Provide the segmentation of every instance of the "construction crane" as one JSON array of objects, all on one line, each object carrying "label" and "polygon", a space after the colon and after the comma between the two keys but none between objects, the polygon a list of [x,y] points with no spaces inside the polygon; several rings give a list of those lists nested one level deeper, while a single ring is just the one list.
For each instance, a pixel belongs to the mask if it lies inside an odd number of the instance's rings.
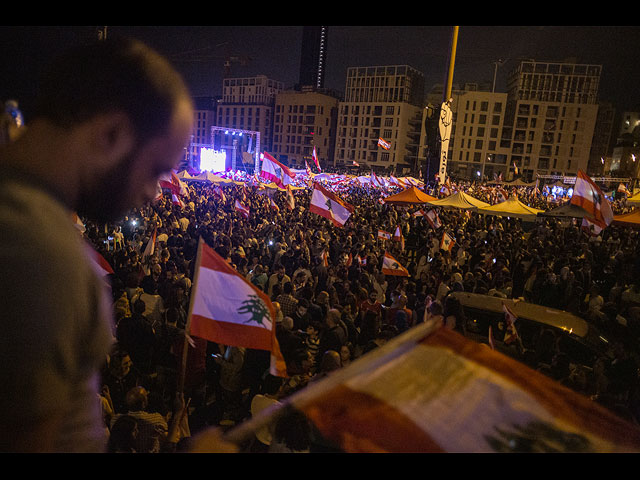
[{"label": "construction crane", "polygon": [[208,46],[203,48],[179,53],[170,56],[169,58],[174,62],[197,63],[206,63],[221,60],[223,60],[224,72],[224,78],[229,78],[231,75],[231,69],[232,65],[248,66],[252,59],[250,56],[238,55],[232,55],[228,53],[222,55],[218,55],[207,53],[210,50],[228,46],[228,42],[224,42],[213,47]]}]

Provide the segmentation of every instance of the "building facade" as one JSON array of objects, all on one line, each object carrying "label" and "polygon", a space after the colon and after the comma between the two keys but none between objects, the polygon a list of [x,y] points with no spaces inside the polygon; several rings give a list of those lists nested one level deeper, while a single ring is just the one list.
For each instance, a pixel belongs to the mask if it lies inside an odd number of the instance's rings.
[{"label": "building facade", "polygon": [[284,90],[284,83],[270,79],[263,75],[254,77],[240,78],[229,78],[224,80],[222,99],[218,102],[216,112],[216,126],[221,127],[226,127],[234,129],[259,132],[263,149],[268,151],[272,149],[271,141],[273,137],[273,119],[276,95]]},{"label": "building facade", "polygon": [[371,168],[377,171],[395,171],[399,174],[416,168],[420,130],[424,97],[424,75],[409,65],[392,66],[352,67],[347,70],[344,99],[339,106],[334,161],[335,167],[348,167],[356,163],[363,167]]},{"label": "building facade", "polygon": [[574,176],[579,169],[587,171],[598,111],[597,95],[602,66],[571,63],[551,63],[531,61],[522,61],[509,74],[507,85],[508,98],[501,145],[509,151],[508,165],[511,173],[517,168],[521,176],[530,181],[537,175],[561,175]]},{"label": "building facade", "polygon": [[275,155],[277,159],[285,164],[294,168],[304,168],[306,160],[312,167],[312,157],[314,146],[321,166],[333,165],[333,160],[337,115],[339,99],[334,96],[316,91],[303,92],[290,90],[278,94],[276,98],[274,121],[274,130],[271,153]]}]

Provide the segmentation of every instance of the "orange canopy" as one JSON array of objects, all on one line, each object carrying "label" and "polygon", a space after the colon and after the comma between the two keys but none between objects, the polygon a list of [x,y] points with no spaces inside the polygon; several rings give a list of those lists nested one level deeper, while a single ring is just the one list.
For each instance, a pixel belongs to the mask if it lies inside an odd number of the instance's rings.
[{"label": "orange canopy", "polygon": [[437,199],[423,192],[416,187],[412,186],[394,195],[388,197],[384,199],[385,203],[400,204],[422,204],[430,202]]}]

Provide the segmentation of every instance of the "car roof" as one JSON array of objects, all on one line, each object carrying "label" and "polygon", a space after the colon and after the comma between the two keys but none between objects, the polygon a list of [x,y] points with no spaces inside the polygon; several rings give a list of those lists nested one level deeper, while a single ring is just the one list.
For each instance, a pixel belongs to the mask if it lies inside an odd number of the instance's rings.
[{"label": "car roof", "polygon": [[585,320],[568,312],[530,303],[523,301],[467,292],[452,292],[450,295],[457,299],[461,303],[463,307],[473,308],[488,311],[495,313],[503,313],[503,304],[507,306],[517,317],[540,323],[546,325],[561,329],[582,338],[586,337],[589,330],[589,325]]}]

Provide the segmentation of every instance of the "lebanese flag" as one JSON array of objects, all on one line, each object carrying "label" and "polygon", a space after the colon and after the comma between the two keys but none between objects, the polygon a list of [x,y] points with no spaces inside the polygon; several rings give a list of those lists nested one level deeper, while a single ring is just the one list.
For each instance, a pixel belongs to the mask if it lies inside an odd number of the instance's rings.
[{"label": "lebanese flag", "polygon": [[276,211],[277,212],[281,211],[280,210],[278,206],[270,196],[269,200],[270,204],[270,208]]},{"label": "lebanese flag", "polygon": [[352,253],[349,253],[349,254],[345,262],[345,266],[350,268],[353,263],[353,258]]},{"label": "lebanese flag", "polygon": [[286,185],[290,184],[295,177],[295,173],[291,172],[289,169],[266,152],[264,152],[263,155],[262,169],[260,173],[260,176],[265,179],[275,183],[281,188],[286,188]]},{"label": "lebanese flag", "polygon": [[316,148],[314,145],[313,150],[312,157],[315,164],[319,171],[320,172],[322,172],[319,162],[317,154]]},{"label": "lebanese flag", "polygon": [[143,262],[154,254],[157,235],[157,227],[155,227],[153,233],[148,242],[143,252],[142,256],[142,260]]},{"label": "lebanese flag", "polygon": [[378,238],[382,238],[386,240],[390,240],[392,237],[390,233],[383,230],[378,230]]},{"label": "lebanese flag", "polygon": [[216,193],[219,197],[223,203],[226,203],[226,197],[222,189],[219,186],[214,189],[214,193]]},{"label": "lebanese flag", "polygon": [[602,232],[603,228],[595,223],[584,217],[581,226],[581,230],[589,236],[596,237]]},{"label": "lebanese flag", "polygon": [[451,236],[446,232],[443,232],[443,234],[440,245],[440,249],[445,250],[451,252],[452,249],[455,242]]},{"label": "lebanese flag", "polygon": [[308,177],[312,177],[312,173],[307,161],[305,160],[306,173]]},{"label": "lebanese flag", "polygon": [[347,221],[350,216],[354,211],[354,207],[341,199],[336,195],[325,188],[317,182],[315,182],[310,204],[309,211],[328,219],[337,227],[342,227]]},{"label": "lebanese flag", "polygon": [[426,215],[423,209],[420,209],[412,214],[413,217],[421,217]]},{"label": "lebanese flag", "polygon": [[401,265],[396,259],[387,252],[385,252],[383,259],[382,267],[381,272],[386,275],[401,276],[410,276],[408,270]]},{"label": "lebanese flag", "polygon": [[601,190],[585,172],[578,170],[573,193],[570,203],[580,207],[587,211],[593,219],[593,222],[601,228],[605,228],[610,225],[613,220],[613,213],[609,202]]},{"label": "lebanese flag", "polygon": [[437,213],[434,209],[430,209],[425,216],[428,222],[433,229],[436,230],[442,226],[441,222]]},{"label": "lebanese flag", "polygon": [[384,182],[379,179],[373,170],[372,169],[371,178],[371,183],[372,183],[374,187],[381,188],[385,188],[385,186]]},{"label": "lebanese flag", "polygon": [[113,269],[106,259],[99,253],[87,242],[85,242],[85,247],[92,267],[94,271],[98,276],[103,277],[115,273]]},{"label": "lebanese flag", "polygon": [[242,204],[237,198],[235,201],[235,210],[241,214],[246,218],[248,218],[250,213],[250,209]]},{"label": "lebanese flag", "polygon": [[585,396],[577,393],[524,364],[434,322],[421,323],[346,367],[337,374],[315,382],[288,399],[287,405],[303,413],[322,437],[345,453],[489,453],[559,451],[574,453],[627,453],[640,451],[640,428]]},{"label": "lebanese flag", "polygon": [[388,142],[381,137],[379,137],[378,144],[378,146],[380,146],[386,150],[388,150],[391,148],[391,144],[392,143]]},{"label": "lebanese flag", "polygon": [[397,228],[394,234],[393,239],[395,241],[396,241],[400,242],[401,248],[401,250],[404,250],[405,244],[404,238],[401,230],[400,226],[397,226]]},{"label": "lebanese flag", "polygon": [[251,284],[200,238],[195,270],[187,329],[189,335],[227,346],[236,346],[251,349],[266,350],[271,352],[271,374],[279,376],[285,376],[286,367],[275,334],[275,310],[268,296]]},{"label": "lebanese flag", "polygon": [[163,195],[162,186],[160,185],[160,181],[158,181],[156,185],[156,191],[155,196],[152,202],[155,203],[156,203],[162,199]]},{"label": "lebanese flag", "polygon": [[496,191],[496,196],[499,204],[500,203],[504,202],[508,199],[508,195],[507,192],[503,189],[497,186]]},{"label": "lebanese flag", "polygon": [[162,188],[166,188],[171,190],[173,194],[182,196],[186,196],[188,193],[187,189],[186,184],[179,179],[175,173],[172,171],[169,173],[161,175],[159,179],[159,183]]},{"label": "lebanese flag", "polygon": [[516,330],[515,323],[517,317],[509,307],[503,302],[503,311],[505,315],[506,328],[503,343],[508,345],[515,341],[519,337]]},{"label": "lebanese flag", "polygon": [[617,191],[623,193],[628,196],[630,196],[631,195],[629,191],[626,186],[622,183],[620,183],[617,189]]},{"label": "lebanese flag", "polygon": [[181,207],[179,208],[184,208],[185,206],[184,202],[180,199],[178,195],[174,193],[172,193],[172,203],[175,205]]},{"label": "lebanese flag", "polygon": [[292,193],[290,185],[287,185],[286,192],[286,205],[289,210],[292,211],[295,209],[295,200]]},{"label": "lebanese flag", "polygon": [[328,257],[328,253],[326,249],[324,250],[323,250],[320,256],[323,266],[327,267],[329,266]]}]

